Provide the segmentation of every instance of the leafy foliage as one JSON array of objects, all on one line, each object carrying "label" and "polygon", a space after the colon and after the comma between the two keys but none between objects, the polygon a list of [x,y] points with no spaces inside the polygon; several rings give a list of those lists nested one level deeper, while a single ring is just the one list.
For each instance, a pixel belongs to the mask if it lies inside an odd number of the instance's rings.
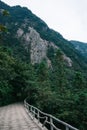
[{"label": "leafy foliage", "polygon": [[[0,24],[0,33],[3,32],[7,32],[7,30],[6,26],[5,26],[2,24]],[[8,16],[9,14],[10,13],[6,10],[2,9],[0,12],[1,14],[0,15],[4,16]]]}]

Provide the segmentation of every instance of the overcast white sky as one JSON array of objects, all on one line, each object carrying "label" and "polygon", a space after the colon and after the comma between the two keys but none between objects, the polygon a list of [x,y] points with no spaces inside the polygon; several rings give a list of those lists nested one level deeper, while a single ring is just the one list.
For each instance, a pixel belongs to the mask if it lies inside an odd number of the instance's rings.
[{"label": "overcast white sky", "polygon": [[87,43],[87,0],[1,0],[4,2],[12,6],[17,5],[25,6],[29,8],[31,11],[42,19],[47,23],[49,27],[57,31],[63,35],[63,37],[69,40],[75,40],[82,41]]}]

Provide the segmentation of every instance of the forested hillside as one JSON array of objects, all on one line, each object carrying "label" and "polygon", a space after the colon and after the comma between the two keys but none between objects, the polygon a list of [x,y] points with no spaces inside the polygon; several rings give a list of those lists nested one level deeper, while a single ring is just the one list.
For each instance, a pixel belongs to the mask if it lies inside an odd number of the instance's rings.
[{"label": "forested hillside", "polygon": [[[0,24],[6,27],[8,31],[0,30],[0,105],[8,104],[14,102],[23,101],[27,96],[30,103],[36,106],[45,112],[50,113],[61,119],[82,130],[87,130],[87,104],[86,106],[87,98],[87,76],[86,78],[87,72],[87,63],[82,54],[78,52],[70,42],[64,39],[62,35],[49,28],[46,23],[32,13],[31,11],[24,7],[17,6],[11,7],[0,1]],[[3,10],[9,11],[9,16],[2,15]]]}]

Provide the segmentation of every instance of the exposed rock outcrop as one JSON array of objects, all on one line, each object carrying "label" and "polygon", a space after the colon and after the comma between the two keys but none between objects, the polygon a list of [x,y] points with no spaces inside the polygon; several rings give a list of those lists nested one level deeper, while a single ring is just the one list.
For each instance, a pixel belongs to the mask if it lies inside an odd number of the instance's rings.
[{"label": "exposed rock outcrop", "polygon": [[[22,30],[24,29],[19,28],[17,31],[17,37],[20,38],[21,38],[23,44],[27,51],[28,51],[29,46],[30,48],[30,56],[31,62],[32,64],[39,63],[43,60],[45,60],[47,62],[48,66],[51,66],[51,62],[47,56],[47,54],[48,46],[52,47],[56,50],[59,49],[58,46],[57,46],[52,42],[47,41],[42,39],[39,34],[34,28],[30,27],[28,27],[28,31],[26,33]],[[72,62],[71,59],[64,54],[63,59],[64,57],[64,59],[67,63],[70,68],[72,66]]]}]

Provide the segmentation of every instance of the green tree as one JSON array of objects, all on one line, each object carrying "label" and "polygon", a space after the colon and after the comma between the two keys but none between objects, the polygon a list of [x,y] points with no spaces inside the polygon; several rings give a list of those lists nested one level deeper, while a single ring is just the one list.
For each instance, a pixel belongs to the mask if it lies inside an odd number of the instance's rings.
[{"label": "green tree", "polygon": [[63,94],[64,90],[65,92],[65,88],[67,85],[67,84],[66,72],[65,67],[66,69],[64,61],[63,54],[60,50],[58,50],[55,56],[54,62],[53,65],[53,70],[51,76],[52,81],[51,79],[52,83],[53,81],[54,90],[55,90],[60,93]]},{"label": "green tree", "polygon": [[[7,27],[4,25],[0,23],[0,36],[3,32],[7,32]],[[1,12],[0,12],[2,16],[9,16],[9,12],[6,10],[1,10]]]},{"label": "green tree", "polygon": [[74,90],[78,90],[76,91],[84,89],[86,86],[86,82],[84,77],[82,73],[80,72],[76,72],[73,80],[73,84]]},{"label": "green tree", "polygon": [[26,82],[26,87],[24,88],[25,96],[27,97],[29,98],[27,98],[30,104],[35,104],[36,102],[36,97],[38,86],[37,81],[37,77],[36,72],[34,66],[30,65],[32,64],[27,64],[27,69],[25,70]]},{"label": "green tree", "polygon": [[14,58],[8,55],[8,53],[4,52],[2,48],[0,48],[0,102],[1,100],[0,104],[6,104],[12,101],[12,95],[13,89],[10,83],[9,84],[10,80],[12,80],[15,76],[15,74],[13,66],[14,66],[15,60]]}]

